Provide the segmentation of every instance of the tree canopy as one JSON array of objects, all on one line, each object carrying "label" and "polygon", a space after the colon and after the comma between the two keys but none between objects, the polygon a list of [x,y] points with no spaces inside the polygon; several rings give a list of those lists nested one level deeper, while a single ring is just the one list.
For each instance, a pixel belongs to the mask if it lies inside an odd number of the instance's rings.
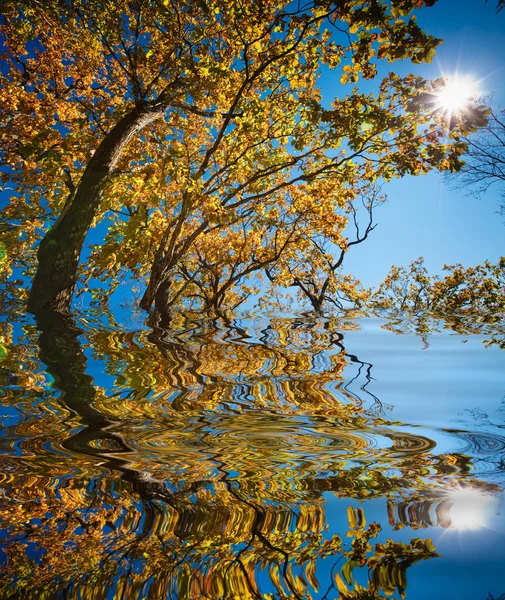
[{"label": "tree canopy", "polygon": [[428,311],[444,314],[456,314],[469,316],[487,314],[492,316],[502,314],[505,310],[505,296],[503,292],[505,284],[505,256],[495,265],[487,261],[482,265],[466,268],[461,265],[444,265],[444,276],[430,276],[421,257],[411,263],[408,270],[403,267],[393,267],[384,281],[371,298],[370,304],[376,308],[388,310],[392,309],[400,313],[409,312],[413,314]]},{"label": "tree canopy", "polygon": [[[430,61],[440,41],[420,30],[412,11],[435,3],[431,0],[365,0],[359,3],[326,0],[295,5],[279,0],[251,3],[218,0],[171,2],[167,0],[65,0],[36,1],[8,0],[3,4],[0,92],[4,108],[0,124],[2,180],[15,190],[2,216],[7,225],[2,269],[6,275],[19,268],[34,279],[27,305],[33,313],[46,308],[68,311],[77,279],[79,257],[90,226],[102,225],[103,237],[79,271],[84,290],[99,286],[98,296],[108,297],[122,279],[149,281],[140,305],[148,309],[155,301],[160,309],[178,305],[220,310],[237,307],[258,286],[257,274],[275,288],[297,287],[315,308],[339,289],[345,297],[360,298],[354,281],[337,275],[346,252],[372,225],[350,238],[346,230],[350,218],[357,226],[355,202],[363,201],[370,211],[375,182],[398,176],[459,168],[467,134],[485,122],[484,109],[465,110],[450,122],[434,106],[443,81],[428,82],[411,74],[402,78],[391,72],[374,85],[375,92],[361,92],[358,82],[377,78],[377,63],[407,59],[415,63]],[[341,83],[332,102],[322,98],[318,80],[324,71]],[[309,279],[300,277],[301,263]]]}]

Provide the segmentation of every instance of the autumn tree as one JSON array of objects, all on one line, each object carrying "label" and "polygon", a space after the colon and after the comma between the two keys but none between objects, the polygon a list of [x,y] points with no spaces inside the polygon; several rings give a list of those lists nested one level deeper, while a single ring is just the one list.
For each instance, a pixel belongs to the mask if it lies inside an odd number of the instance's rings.
[{"label": "autumn tree", "polygon": [[[2,215],[15,231],[4,272],[21,266],[28,275],[35,272],[27,307],[34,313],[46,308],[68,312],[76,282],[80,254],[90,226],[103,221],[108,228],[105,253],[97,249],[81,275],[85,278],[133,275],[150,281],[140,305],[164,307],[178,298],[193,297],[201,287],[193,276],[216,236],[242,238],[245,224],[270,217],[283,196],[319,199],[282,208],[301,222],[350,210],[340,192],[362,178],[364,183],[395,176],[458,168],[466,134],[483,119],[479,114],[464,115],[453,125],[452,138],[446,141],[446,123],[417,99],[436,94],[441,82],[432,84],[414,76],[401,78],[391,73],[379,84],[377,94],[361,94],[356,86],[360,78],[373,79],[377,74],[376,59],[390,61],[409,58],[415,63],[430,60],[439,41],[421,31],[411,10],[434,4],[434,0],[365,0],[356,6],[328,0],[296,6],[277,0],[245,4],[220,0],[174,3],[166,0],[33,2],[6,0],[3,4],[1,93],[4,106],[0,125],[2,178],[16,190]],[[250,261],[224,278],[226,293],[250,274],[276,261],[295,239],[294,233],[286,244],[278,239],[277,251],[266,257],[252,251]],[[323,103],[317,81],[322,69],[328,67],[340,78],[344,93],[330,105]],[[332,236],[345,226],[345,219],[334,223]],[[32,251],[42,234],[35,265]],[[214,303],[224,302],[221,284]]]},{"label": "autumn tree", "polygon": [[[365,305],[369,291],[363,288],[358,280],[350,275],[342,275],[339,271],[350,248],[365,241],[376,226],[374,219],[374,209],[386,200],[385,196],[376,185],[365,184],[359,189],[356,185],[353,189],[343,190],[339,196],[348,198],[344,214],[340,215],[335,212],[318,219],[320,226],[315,225],[304,233],[302,243],[298,244],[292,253],[287,252],[272,266],[265,267],[266,276],[276,287],[293,288],[298,289],[300,301],[307,304],[318,314],[323,313],[323,309],[328,306],[341,310],[345,307],[356,308]],[[362,211],[366,216],[365,224],[361,223],[357,208],[357,197],[361,199]],[[351,227],[354,227],[354,237],[349,232]],[[342,233],[345,226],[347,228],[346,235]]]},{"label": "autumn tree", "polygon": [[481,316],[486,313],[492,315],[504,314],[505,306],[505,257],[495,265],[487,261],[482,265],[466,268],[461,265],[444,265],[442,274],[429,276],[422,257],[411,263],[408,269],[394,266],[371,298],[370,305],[376,308],[414,314],[419,312],[428,311],[444,314],[460,314]]}]

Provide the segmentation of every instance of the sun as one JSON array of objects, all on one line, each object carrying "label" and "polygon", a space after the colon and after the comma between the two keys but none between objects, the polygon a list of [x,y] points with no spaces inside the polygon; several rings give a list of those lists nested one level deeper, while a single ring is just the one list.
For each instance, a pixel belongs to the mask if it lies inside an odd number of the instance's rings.
[{"label": "sun", "polygon": [[474,82],[467,78],[461,78],[456,77],[447,79],[444,85],[436,94],[436,98],[437,108],[451,114],[463,111],[467,108],[472,100],[476,95],[476,86]]},{"label": "sun", "polygon": [[456,529],[461,530],[475,529],[484,526],[489,513],[491,498],[487,495],[470,487],[458,487],[448,495],[451,505],[450,512],[451,526]]}]

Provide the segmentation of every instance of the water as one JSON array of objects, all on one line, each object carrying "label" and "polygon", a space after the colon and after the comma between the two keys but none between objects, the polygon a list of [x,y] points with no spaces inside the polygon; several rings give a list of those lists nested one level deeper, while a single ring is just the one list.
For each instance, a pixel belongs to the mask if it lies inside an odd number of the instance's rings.
[{"label": "water", "polygon": [[505,481],[505,356],[499,324],[457,327],[459,334],[436,322],[416,336],[416,323],[372,318],[313,319],[305,315],[294,318],[242,318],[223,323],[175,318],[170,324],[144,323],[141,315],[122,315],[120,323],[111,314],[89,313],[77,320],[44,317],[37,324],[24,317],[4,323],[0,351],[1,406],[0,473],[1,567],[0,598],[249,599],[424,598],[499,599],[505,592],[505,526],[502,491]]}]

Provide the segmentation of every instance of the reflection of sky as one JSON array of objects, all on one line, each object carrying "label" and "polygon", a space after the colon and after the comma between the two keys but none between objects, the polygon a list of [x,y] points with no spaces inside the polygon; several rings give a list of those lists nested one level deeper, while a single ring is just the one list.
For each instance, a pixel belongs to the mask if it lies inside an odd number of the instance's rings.
[{"label": "reflection of sky", "polygon": [[[477,471],[485,474],[485,478],[503,484],[505,473],[497,471],[496,463],[503,454],[503,412],[505,353],[496,347],[483,349],[482,337],[435,334],[428,338],[429,347],[424,349],[420,337],[396,335],[380,328],[381,320],[369,320],[362,330],[345,332],[346,350],[373,364],[372,375],[374,379],[371,389],[385,405],[394,405],[387,418],[407,424],[395,430],[423,435],[437,443],[432,453],[460,453],[474,457]],[[505,592],[503,569],[505,562],[505,524],[501,497],[492,499],[461,488],[451,488],[444,496],[450,503],[449,512],[453,527],[447,528],[433,526],[416,530],[408,527],[395,532],[389,527],[385,501],[378,499],[362,503],[368,523],[376,520],[384,527],[378,541],[389,539],[405,542],[416,537],[431,538],[442,557],[419,562],[408,570],[407,599],[415,600],[456,598],[460,600],[485,599],[490,591],[496,598]],[[347,524],[347,503],[328,492],[325,496],[330,528],[342,531]]]},{"label": "reflection of sky", "polygon": [[373,319],[362,330],[345,332],[345,344],[348,351],[373,364],[372,376],[375,380],[370,388],[384,404],[396,406],[391,416],[405,423],[426,425],[441,428],[447,427],[458,428],[464,423],[476,425],[472,412],[477,408],[489,415],[496,412],[505,393],[505,353],[496,346],[483,349],[482,340],[489,336],[466,336],[448,333],[434,334],[426,338],[429,346],[426,350],[421,338],[411,335],[398,335],[384,331],[381,327],[384,321]]}]

